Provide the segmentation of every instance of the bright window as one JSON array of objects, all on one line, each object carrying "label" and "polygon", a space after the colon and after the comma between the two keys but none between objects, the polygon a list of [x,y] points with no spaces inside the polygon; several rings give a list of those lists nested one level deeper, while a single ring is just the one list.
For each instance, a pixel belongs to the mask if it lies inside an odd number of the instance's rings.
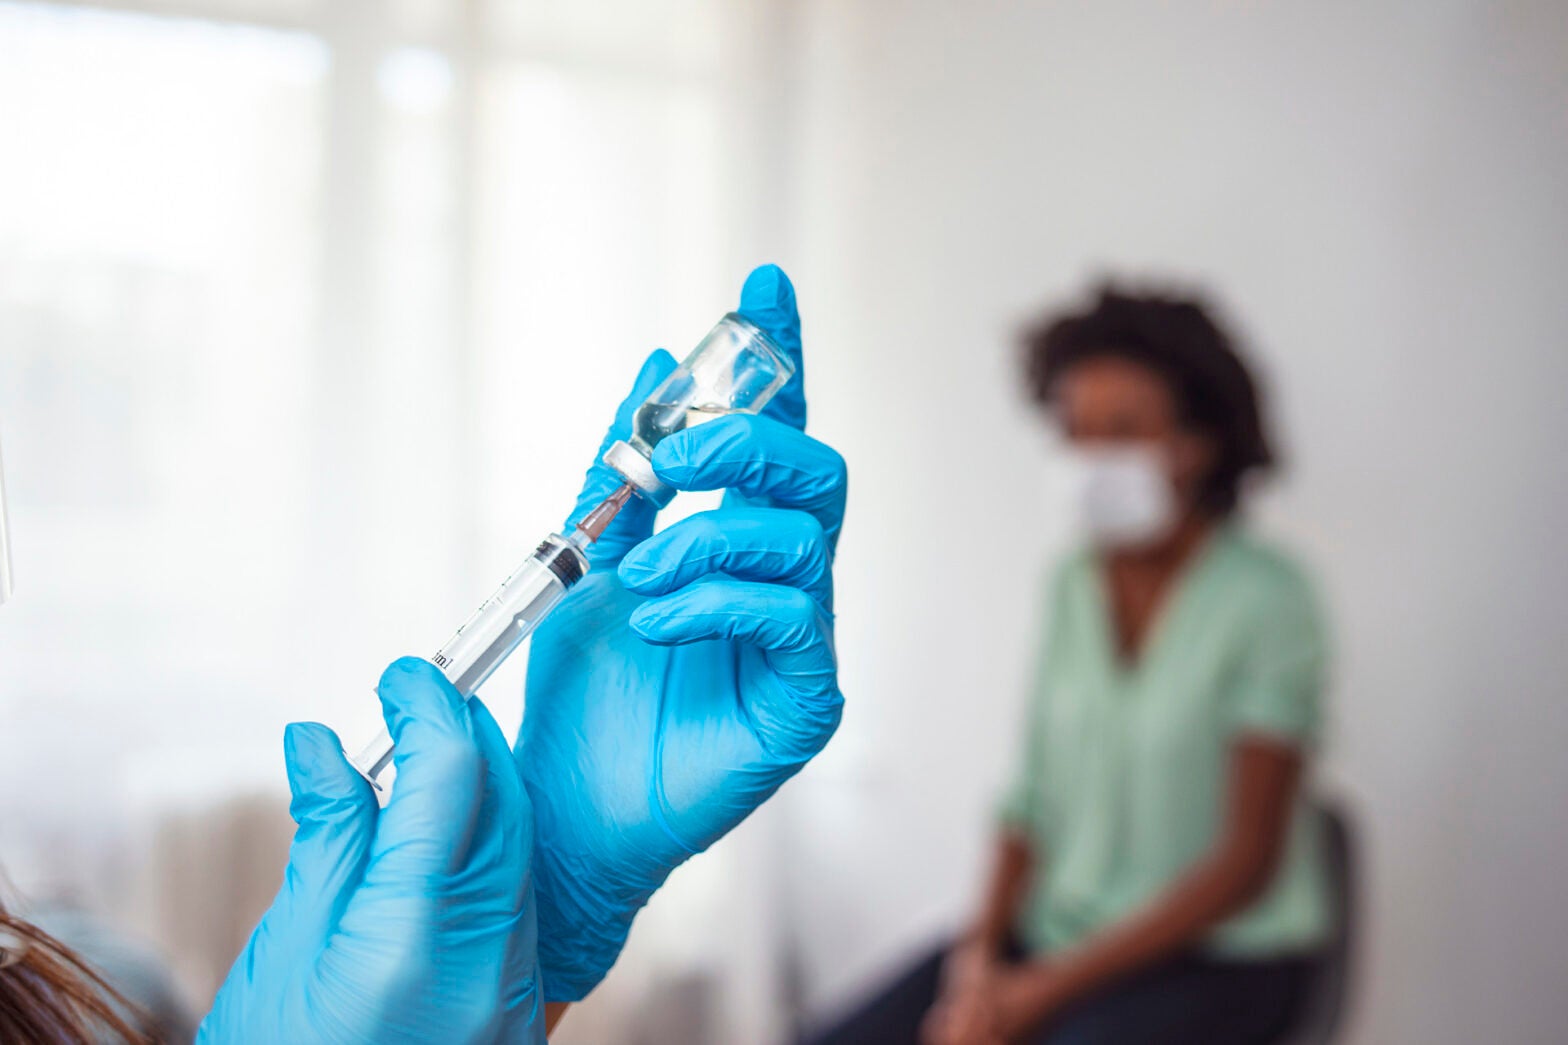
[{"label": "bright window", "polygon": [[[631,0],[476,4],[442,1],[119,0],[109,7],[0,2],[0,418],[16,555],[17,597],[0,612],[0,863],[24,894],[69,894],[160,930],[124,868],[172,811],[210,808],[241,793],[282,789],[280,731],[294,718],[327,720],[353,747],[377,720],[371,688],[381,665],[400,653],[432,651],[546,530],[560,524],[611,408],[648,350],[694,343],[734,296],[742,273],[729,255],[751,191],[720,144],[741,103],[747,20],[708,0],[656,16]],[[520,713],[520,661],[489,683],[486,697],[509,727]],[[197,995],[224,972],[176,954]]]}]

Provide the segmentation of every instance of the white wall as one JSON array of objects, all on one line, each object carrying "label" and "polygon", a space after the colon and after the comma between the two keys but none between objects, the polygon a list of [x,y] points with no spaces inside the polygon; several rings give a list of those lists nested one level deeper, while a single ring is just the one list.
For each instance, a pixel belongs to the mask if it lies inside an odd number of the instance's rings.
[{"label": "white wall", "polygon": [[[1568,15],[1551,2],[1422,4],[910,3],[816,1],[801,12],[792,152],[800,221],[796,241],[815,428],[852,462],[851,513],[840,559],[840,641],[850,710],[830,752],[785,794],[794,837],[790,902],[814,1005],[837,1004],[968,907],[984,846],[986,810],[1007,756],[1033,634],[1036,578],[1054,531],[1038,464],[1038,427],[1018,397],[1010,335],[1033,311],[1103,270],[1190,276],[1230,302],[1268,377],[1290,472],[1258,514],[1316,566],[1335,618],[1339,653],[1327,778],[1357,801],[1367,848],[1365,953],[1355,1041],[1561,1041],[1562,984],[1568,981],[1568,844],[1560,811],[1568,794],[1568,645],[1561,640],[1568,562],[1558,535],[1568,500],[1562,409],[1568,324]],[[1019,501],[1027,510],[1022,534],[998,539],[985,514]]]}]

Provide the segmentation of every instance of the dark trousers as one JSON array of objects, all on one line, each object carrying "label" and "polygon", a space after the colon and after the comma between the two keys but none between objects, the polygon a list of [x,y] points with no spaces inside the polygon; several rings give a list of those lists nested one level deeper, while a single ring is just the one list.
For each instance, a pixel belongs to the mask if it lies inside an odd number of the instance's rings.
[{"label": "dark trousers", "polygon": [[[1185,954],[1122,980],[1068,1007],[1029,1040],[1035,1045],[1267,1045],[1281,1040],[1295,1025],[1310,989],[1313,962],[1303,958],[1256,961],[1225,961]],[[914,965],[839,1023],[806,1040],[811,1045],[917,1045],[922,1021],[937,998],[945,946]]]}]

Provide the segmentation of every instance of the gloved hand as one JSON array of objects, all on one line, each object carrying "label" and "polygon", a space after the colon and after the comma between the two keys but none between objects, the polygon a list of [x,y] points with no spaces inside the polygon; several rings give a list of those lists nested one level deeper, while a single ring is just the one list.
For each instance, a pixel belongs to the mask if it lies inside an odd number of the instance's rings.
[{"label": "gloved hand", "polygon": [[[592,549],[592,571],[533,636],[517,756],[537,815],[540,966],[548,1002],[579,1000],[601,980],[621,950],[633,917],[674,867],[726,834],[822,748],[838,725],[841,708],[833,643],[832,562],[846,497],[846,467],[837,452],[805,435],[798,317],[792,287],[780,269],[767,265],[750,274],[739,309],[793,355],[798,373],[759,417],[728,415],[671,435],[658,445],[651,461],[658,478],[679,490],[729,489],[723,507],[690,517],[651,537],[656,510],[635,497]],[[628,435],[634,410],[676,364],[660,350],[649,357],[603,444]],[[597,457],[571,519],[579,518],[622,483]]]},{"label": "gloved hand", "polygon": [[396,779],[388,806],[380,810],[369,784],[349,765],[333,732],[320,724],[290,724],[284,737],[296,832],[282,888],[229,974],[198,1034],[199,1042],[457,1042],[502,1040],[544,1042],[544,1014],[536,984],[531,809],[506,740],[478,699],[466,703],[431,663],[406,657],[386,668],[378,689],[389,730],[396,743]]}]

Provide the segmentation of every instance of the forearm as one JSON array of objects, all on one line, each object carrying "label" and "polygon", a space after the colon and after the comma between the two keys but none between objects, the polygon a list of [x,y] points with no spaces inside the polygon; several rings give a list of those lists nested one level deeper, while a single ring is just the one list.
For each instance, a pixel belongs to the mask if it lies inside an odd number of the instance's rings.
[{"label": "forearm", "polygon": [[1028,890],[1034,859],[1030,846],[1021,834],[1005,828],[998,841],[992,872],[978,914],[965,935],[965,940],[979,945],[990,955],[1000,954],[1010,934]]},{"label": "forearm", "polygon": [[1018,1030],[1032,1028],[1062,1005],[1192,945],[1227,917],[1243,909],[1266,888],[1282,855],[1300,767],[1298,752],[1265,739],[1243,739],[1233,748],[1224,827],[1211,852],[1143,908],[1015,977],[1010,985],[1009,1024]]},{"label": "forearm", "polygon": [[1194,943],[1236,911],[1243,909],[1257,894],[1259,874],[1247,861],[1222,855],[1202,862],[1146,907],[1050,958],[1032,979],[1037,989],[1022,1015],[1029,1026],[1064,1004],[1175,954]]}]

